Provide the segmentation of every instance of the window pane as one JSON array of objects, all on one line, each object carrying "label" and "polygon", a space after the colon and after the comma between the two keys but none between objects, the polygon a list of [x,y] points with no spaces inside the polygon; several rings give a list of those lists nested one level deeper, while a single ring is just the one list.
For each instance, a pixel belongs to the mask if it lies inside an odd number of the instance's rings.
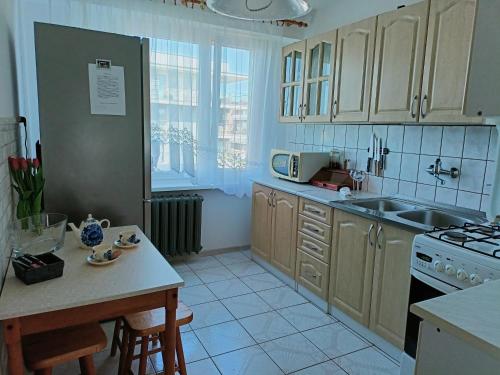
[{"label": "window pane", "polygon": [[293,102],[292,115],[295,116],[299,116],[300,114],[300,110],[299,106],[301,103],[301,86],[295,85],[297,86],[293,86]]},{"label": "window pane", "polygon": [[291,115],[290,110],[290,99],[291,89],[290,87],[286,87],[284,88],[283,89],[283,102],[282,115],[285,116],[289,116]]},{"label": "window pane", "polygon": [[330,75],[331,67],[330,56],[331,58],[331,44],[324,42],[322,43],[323,49],[323,56],[322,63],[321,76],[328,76]]},{"label": "window pane", "polygon": [[327,114],[328,112],[328,106],[329,86],[329,80],[325,80],[320,82],[320,88],[319,107],[319,111],[321,115]]},{"label": "window pane", "polygon": [[249,77],[250,51],[244,49],[240,49],[227,47],[221,47],[221,76],[219,102],[220,100],[217,149],[217,161],[219,167],[232,168],[242,168],[246,167],[247,161],[247,139],[249,88]]},{"label": "window pane", "polygon": [[317,113],[317,92],[318,90],[317,83],[309,83],[308,86],[308,99],[307,114],[310,115],[316,115]]},{"label": "window pane", "polygon": [[294,75],[294,81],[301,81],[302,77],[302,53],[297,51],[295,51],[295,56]]},{"label": "window pane", "polygon": [[310,52],[311,63],[310,64],[309,78],[315,78],[318,76],[319,64],[319,45],[316,45]]},{"label": "window pane", "polygon": [[291,82],[292,78],[292,53],[290,53],[285,57],[284,64],[284,82],[286,83]]}]

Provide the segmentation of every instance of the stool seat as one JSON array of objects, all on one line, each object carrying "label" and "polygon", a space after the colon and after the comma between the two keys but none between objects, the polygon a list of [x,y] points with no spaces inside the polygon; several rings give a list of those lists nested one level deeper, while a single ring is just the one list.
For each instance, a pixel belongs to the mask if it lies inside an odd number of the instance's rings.
[{"label": "stool seat", "polygon": [[[125,321],[129,328],[137,333],[137,336],[146,336],[151,334],[160,332],[165,330],[165,308],[159,308],[152,310],[146,311],[127,315],[124,317]],[[179,301],[176,313],[176,326],[178,327],[190,323],[193,319],[193,312],[185,305]]]},{"label": "stool seat", "polygon": [[50,368],[66,362],[88,356],[103,350],[107,342],[106,335],[98,323],[87,324],[50,331],[31,335],[23,336],[22,341],[26,367],[31,370]]}]

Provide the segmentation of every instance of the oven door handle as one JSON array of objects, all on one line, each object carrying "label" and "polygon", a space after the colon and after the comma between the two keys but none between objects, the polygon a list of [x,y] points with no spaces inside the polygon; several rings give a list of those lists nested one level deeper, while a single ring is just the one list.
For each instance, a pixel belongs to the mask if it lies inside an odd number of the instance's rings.
[{"label": "oven door handle", "polygon": [[417,270],[412,268],[410,272],[413,277],[435,289],[445,294],[449,294],[460,290],[460,289],[441,281],[431,277]]}]

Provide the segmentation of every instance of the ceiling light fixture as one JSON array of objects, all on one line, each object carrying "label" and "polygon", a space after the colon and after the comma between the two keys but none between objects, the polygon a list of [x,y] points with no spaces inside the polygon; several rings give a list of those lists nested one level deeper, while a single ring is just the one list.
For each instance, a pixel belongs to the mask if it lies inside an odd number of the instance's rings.
[{"label": "ceiling light fixture", "polygon": [[207,0],[207,6],[213,11],[219,14],[234,18],[248,20],[263,21],[292,20],[303,16],[310,12],[311,8],[305,0]]}]

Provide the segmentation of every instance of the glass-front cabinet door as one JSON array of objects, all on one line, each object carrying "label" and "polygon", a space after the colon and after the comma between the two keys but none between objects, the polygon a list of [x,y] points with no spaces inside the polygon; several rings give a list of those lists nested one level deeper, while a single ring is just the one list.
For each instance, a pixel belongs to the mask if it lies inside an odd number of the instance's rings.
[{"label": "glass-front cabinet door", "polygon": [[303,106],[303,121],[308,122],[330,122],[331,118],[332,102],[332,90],[335,67],[335,60],[337,31],[335,30],[307,40],[306,47],[306,59]]},{"label": "glass-front cabinet door", "polygon": [[304,113],[302,108],[303,98],[303,79],[306,41],[301,41],[282,48],[282,77],[280,91],[280,122],[302,122]]}]

